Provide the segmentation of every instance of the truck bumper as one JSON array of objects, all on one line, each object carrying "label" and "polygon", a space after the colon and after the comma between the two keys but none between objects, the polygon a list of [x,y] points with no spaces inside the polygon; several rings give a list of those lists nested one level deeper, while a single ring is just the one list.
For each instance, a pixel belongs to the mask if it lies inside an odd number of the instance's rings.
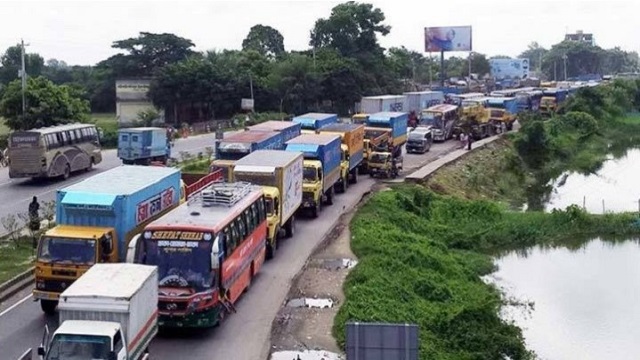
[{"label": "truck bumper", "polygon": [[202,311],[181,315],[175,315],[160,313],[158,319],[158,326],[165,328],[207,328],[215,326],[219,323],[220,317],[220,312],[223,311],[221,306],[219,305]]},{"label": "truck bumper", "polygon": [[37,290],[33,290],[32,293],[34,300],[51,300],[55,301],[59,300],[60,294],[61,293],[50,292]]}]

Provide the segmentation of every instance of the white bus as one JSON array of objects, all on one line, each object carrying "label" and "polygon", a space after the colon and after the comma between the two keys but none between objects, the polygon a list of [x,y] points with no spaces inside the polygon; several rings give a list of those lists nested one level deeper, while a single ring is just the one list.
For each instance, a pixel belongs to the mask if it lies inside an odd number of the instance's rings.
[{"label": "white bus", "polygon": [[10,134],[8,151],[9,163],[9,178],[46,178],[62,176],[66,180],[72,172],[91,169],[93,165],[100,163],[102,158],[98,132],[94,124],[77,124],[61,125],[24,131],[16,131]]}]

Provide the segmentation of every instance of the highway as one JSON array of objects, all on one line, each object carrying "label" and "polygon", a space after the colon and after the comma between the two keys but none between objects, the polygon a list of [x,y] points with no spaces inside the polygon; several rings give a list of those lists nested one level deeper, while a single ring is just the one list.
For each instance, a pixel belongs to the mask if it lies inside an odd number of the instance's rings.
[{"label": "highway", "polygon": [[[160,360],[191,359],[226,359],[245,360],[267,359],[270,352],[270,335],[272,322],[285,299],[292,281],[314,249],[334,226],[344,212],[349,210],[358,203],[364,194],[369,191],[374,183],[368,176],[361,176],[358,183],[350,187],[346,194],[337,195],[333,206],[324,208],[319,218],[312,220],[301,220],[297,223],[296,234],[292,239],[286,240],[279,248],[274,260],[267,262],[253,282],[249,290],[236,306],[237,313],[229,315],[220,327],[205,331],[193,333],[184,332],[180,334],[160,335],[152,342],[150,349],[152,358]],[[48,323],[52,333],[57,325],[55,319],[47,319],[41,311],[38,303],[33,302],[29,294],[30,289],[26,289],[0,306],[0,349],[2,349],[2,359],[15,360],[28,348],[36,348],[41,341],[44,325]],[[404,155],[405,174],[453,150],[459,144],[453,140],[443,144],[434,144],[430,152],[423,155]],[[195,140],[191,147],[204,146],[212,139],[212,137]],[[59,185],[51,185],[50,190],[40,190],[40,193],[49,194]],[[22,195],[28,200],[30,193],[26,192]],[[12,206],[5,206],[3,211],[8,211]],[[12,189],[21,185],[10,185]],[[118,164],[112,160],[113,167]],[[108,162],[101,170],[106,169]],[[76,177],[69,181],[77,181]],[[26,207],[26,202],[20,204]]]},{"label": "highway", "polygon": [[[117,158],[116,150],[105,150],[103,153],[103,158],[102,162],[98,164],[90,172],[81,172],[74,174],[67,180],[57,179],[51,179],[36,181],[29,179],[9,179],[9,168],[0,168],[0,219],[10,214],[14,214],[27,212],[29,203],[33,196],[37,196],[38,200],[41,205],[41,216],[43,202],[54,200],[56,190],[80,181],[84,179],[122,164],[121,160]],[[211,133],[177,140],[172,151],[173,157],[179,158],[181,151],[187,151],[193,153],[204,150],[206,146],[213,146],[215,139],[215,133]],[[8,233],[0,224],[0,235]]]}]

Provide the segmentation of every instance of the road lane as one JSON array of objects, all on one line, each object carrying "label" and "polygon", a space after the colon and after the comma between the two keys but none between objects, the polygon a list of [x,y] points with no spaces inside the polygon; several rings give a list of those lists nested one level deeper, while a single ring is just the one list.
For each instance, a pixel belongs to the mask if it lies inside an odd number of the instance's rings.
[{"label": "road lane", "polygon": [[[270,351],[270,338],[271,324],[288,292],[292,279],[302,267],[313,250],[331,229],[342,213],[357,204],[364,193],[370,189],[374,182],[367,176],[360,176],[357,184],[350,186],[346,194],[337,194],[334,205],[325,207],[318,219],[310,220],[300,219],[295,237],[285,241],[279,249],[274,260],[267,262],[253,282],[249,290],[237,304],[238,313],[230,315],[220,327],[194,334],[178,335],[161,335],[154,340],[150,348],[153,359],[170,360],[185,358],[194,359],[232,359],[243,360],[266,359]],[[52,333],[57,325],[56,319],[48,319],[42,314],[39,304],[28,299],[0,316],[0,347],[3,359],[12,360],[16,359],[29,347],[36,348],[41,341],[44,325],[48,323]],[[453,150],[457,144],[451,141],[443,144],[435,144],[429,153],[422,155],[404,155],[405,174]],[[11,304],[3,304],[0,311],[6,311]],[[14,298],[14,302],[23,298]]]}]

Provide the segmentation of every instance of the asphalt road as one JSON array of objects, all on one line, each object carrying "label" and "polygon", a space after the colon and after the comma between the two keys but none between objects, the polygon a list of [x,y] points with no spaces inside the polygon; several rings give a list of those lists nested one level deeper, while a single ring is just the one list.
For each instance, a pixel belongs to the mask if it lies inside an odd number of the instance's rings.
[{"label": "asphalt road", "polygon": [[[316,220],[306,220],[302,219],[298,222],[294,238],[286,240],[279,249],[274,260],[267,262],[253,282],[250,289],[237,304],[237,313],[228,316],[220,327],[198,333],[162,335],[155,338],[150,347],[151,355],[156,360],[195,359],[227,359],[244,360],[267,359],[270,353],[270,334],[272,322],[288,293],[291,281],[301,268],[314,249],[339,220],[340,215],[357,204],[365,193],[371,189],[374,181],[367,177],[361,176],[358,183],[351,186],[346,194],[338,194],[332,206],[323,208],[321,215]],[[36,348],[41,341],[44,325],[48,323],[52,333],[58,324],[56,320],[48,319],[42,314],[39,304],[33,301],[29,294],[30,289],[26,289],[0,306],[0,349],[2,349],[2,359],[15,360],[28,348]],[[456,142],[450,141],[443,144],[434,144],[430,152],[423,155],[405,155],[404,160],[405,174],[447,153],[457,146]],[[202,137],[189,146],[185,139],[185,147],[205,146],[211,138]],[[51,185],[51,190],[42,190],[39,192],[50,195],[58,185]],[[25,192],[27,201],[31,194]],[[7,212],[12,206],[3,207]],[[114,167],[118,163],[111,160]],[[69,181],[78,181],[75,177]]]},{"label": "asphalt road", "polygon": [[[41,205],[47,201],[54,200],[56,190],[67,186],[99,173],[118,166],[122,164],[121,160],[117,158],[116,150],[105,150],[103,153],[103,161],[95,166],[92,171],[86,172],[81,172],[74,174],[67,180],[57,179],[49,179],[40,181],[36,181],[29,179],[9,179],[9,168],[0,168],[0,220],[11,213],[15,214],[23,212],[27,212],[29,203],[33,196],[37,196]],[[193,153],[200,151],[204,151],[205,147],[214,145],[215,138],[215,134],[211,133],[177,140],[172,151],[173,157],[179,158],[181,151],[187,151]],[[0,224],[0,235],[8,233]]]}]

